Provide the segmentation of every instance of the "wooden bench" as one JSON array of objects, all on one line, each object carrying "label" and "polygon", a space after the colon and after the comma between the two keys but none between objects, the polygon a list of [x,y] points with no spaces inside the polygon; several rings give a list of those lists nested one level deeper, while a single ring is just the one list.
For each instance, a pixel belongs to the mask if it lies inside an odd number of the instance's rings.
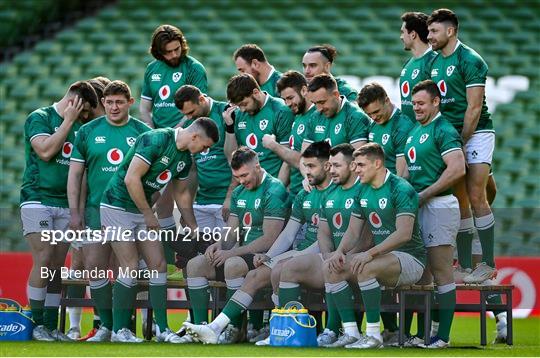
[{"label": "wooden bench", "polygon": [[[456,285],[457,291],[478,291],[480,297],[478,303],[457,303],[455,312],[480,312],[480,342],[482,346],[487,346],[486,319],[487,311],[499,310],[507,312],[507,345],[513,345],[512,293],[513,285],[484,286],[480,285]],[[413,285],[390,290],[396,299],[395,303],[381,304],[381,312],[388,312],[399,313],[399,344],[403,345],[405,338],[403,330],[406,309],[424,313],[424,322],[425,342],[429,343],[430,338],[431,308],[438,308],[431,303],[431,296],[434,291],[434,286],[425,286]],[[71,286],[85,286],[89,283],[85,280],[62,280],[63,291],[60,306],[60,331],[65,332],[66,307],[94,307],[93,300],[86,298],[65,298],[66,287]],[[209,308],[212,320],[226,305],[226,284],[218,281],[209,281],[211,299]],[[321,312],[326,310],[323,290],[303,290],[303,305],[312,312]],[[271,298],[271,289],[263,289],[263,299],[253,302],[248,309],[270,310],[274,308]],[[176,309],[190,309],[191,305],[189,300],[167,300],[167,308]],[[147,308],[147,322],[151,322],[153,313],[148,299],[135,300],[135,308]],[[503,304],[489,304],[485,301],[490,294],[500,294],[506,296]],[[168,281],[167,288],[174,289],[186,289],[187,295],[187,281]],[[144,333],[145,338],[149,340],[152,338],[152,325],[148,324]],[[410,304],[410,298],[416,296],[421,298],[423,304]],[[140,280],[138,285],[143,291],[148,288],[148,280]],[[365,311],[362,303],[359,299],[356,303],[361,311]]]}]

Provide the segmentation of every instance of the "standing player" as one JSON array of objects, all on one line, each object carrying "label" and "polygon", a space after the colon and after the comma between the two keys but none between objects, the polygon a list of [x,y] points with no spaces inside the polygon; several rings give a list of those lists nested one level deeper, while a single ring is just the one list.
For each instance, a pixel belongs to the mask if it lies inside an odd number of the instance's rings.
[{"label": "standing player", "polygon": [[179,209],[187,226],[196,237],[197,225],[192,208],[192,199],[186,179],[191,163],[191,154],[195,154],[206,150],[219,140],[218,129],[214,122],[207,118],[199,118],[186,129],[175,129],[167,128],[154,130],[140,135],[109,182],[102,196],[100,206],[100,215],[102,228],[105,232],[105,239],[111,243],[114,252],[118,259],[120,269],[113,288],[113,332],[110,341],[125,342],[143,342],[129,330],[134,300],[137,293],[137,284],[132,270],[137,270],[140,254],[150,270],[149,285],[149,295],[156,321],[157,341],[176,343],[181,339],[168,329],[166,306],[166,267],[162,243],[156,242],[159,228],[159,223],[151,208],[152,196],[173,180],[174,195]]},{"label": "standing player", "polygon": [[300,171],[300,163],[301,149],[306,130],[311,117],[315,113],[316,108],[307,97],[307,82],[304,76],[300,73],[296,71],[286,71],[277,83],[277,87],[281,97],[295,115],[294,121],[289,139],[289,147],[282,146],[275,140],[275,136],[266,134],[263,138],[263,146],[271,150],[290,166],[290,175],[289,190],[292,195],[296,195],[302,188],[302,183],[303,177]]},{"label": "standing player", "polygon": [[[430,80],[425,80],[416,85],[412,90],[414,108],[418,125],[410,132],[405,149],[408,167],[409,181],[418,193],[419,207],[419,218],[422,238],[427,249],[428,265],[426,271],[432,274],[437,287],[437,301],[439,305],[438,315],[439,321],[438,329],[427,348],[446,348],[449,344],[449,337],[456,301],[456,288],[453,276],[453,253],[457,232],[459,228],[459,205],[457,199],[452,193],[452,186],[465,175],[465,162],[462,150],[461,137],[445,116],[440,113],[440,106],[441,97],[436,84]],[[430,284],[425,280],[432,278],[425,274],[422,284]]]},{"label": "standing player", "polygon": [[[380,330],[381,284],[387,287],[395,287],[414,284],[422,277],[425,263],[425,252],[420,236],[418,223],[416,216],[418,209],[418,197],[412,186],[405,180],[391,173],[384,165],[385,155],[381,146],[376,143],[369,143],[354,152],[356,171],[363,185],[353,204],[353,210],[349,228],[357,228],[354,233],[348,230],[336,251],[324,265],[325,280],[341,315],[346,335],[348,326],[355,328],[352,291],[347,281],[358,281],[366,311],[366,335],[356,339],[352,338],[346,348],[382,348],[383,341]],[[362,238],[358,234],[367,220],[375,245],[368,250],[355,254],[345,254]]]},{"label": "standing player", "polygon": [[[21,216],[23,232],[32,252],[33,264],[28,280],[27,293],[32,313],[36,326],[33,331],[33,339],[43,341],[61,340],[66,341],[72,340],[57,329],[61,286],[60,269],[64,264],[69,244],[63,241],[55,245],[41,239],[44,231],[68,229],[69,217],[68,201],[66,190],[69,162],[77,129],[89,118],[90,110],[98,105],[95,91],[88,82],[80,81],[71,85],[62,99],[51,106],[38,109],[30,114],[25,123],[25,142],[26,164],[20,198]],[[55,276],[42,277],[41,272],[42,268],[46,268]]]},{"label": "standing player", "polygon": [[[463,44],[457,39],[458,27],[458,17],[450,10],[446,9],[434,10],[427,21],[429,31],[428,39],[434,51],[441,51],[432,62],[431,71],[431,78],[437,85],[441,94],[441,111],[461,134],[468,168],[465,180],[460,181],[456,187],[456,193],[460,201],[461,217],[460,234],[458,240],[458,258],[463,269],[472,267],[471,245],[473,224],[478,232],[482,248],[483,262],[476,266],[473,272],[464,278],[465,283],[480,283],[495,276],[496,272],[494,258],[494,217],[486,197],[486,185],[489,179],[489,173],[494,149],[495,135],[490,114],[485,103],[485,86],[488,68],[487,64],[474,50]],[[474,214],[474,223],[471,212],[469,206]]]},{"label": "standing player", "polygon": [[[240,184],[233,192],[231,203],[231,213],[229,217],[227,231],[223,238],[209,247],[204,255],[197,256],[189,261],[187,267],[189,292],[194,313],[194,323],[198,324],[207,321],[209,297],[208,284],[209,278],[227,282],[227,297],[231,298],[242,285],[245,275],[254,268],[254,253],[265,253],[273,244],[282,230],[284,222],[288,218],[290,204],[288,194],[283,184],[264,170],[260,164],[256,152],[246,147],[241,147],[233,153],[231,164],[233,175]],[[236,343],[240,341],[241,316],[236,318],[220,338],[221,343]],[[212,342],[217,343],[220,331]],[[188,335],[186,342],[192,341]]]},{"label": "standing player", "polygon": [[[240,74],[231,78],[227,86],[227,97],[234,106],[228,108],[223,115],[226,125],[225,154],[232,153],[239,146],[247,146],[258,154],[261,167],[272,176],[286,182],[288,176],[280,175],[283,164],[278,155],[263,146],[263,138],[265,134],[273,134],[279,144],[285,146],[289,145],[289,138],[294,118],[293,112],[279,99],[273,97],[262,91],[253,76],[246,74]],[[233,111],[236,118],[232,119]]]},{"label": "standing player", "polygon": [[[311,145],[302,153],[303,163],[305,167],[306,175],[314,189],[310,192],[302,191],[297,195],[293,204],[291,217],[286,226],[266,254],[256,254],[253,260],[255,268],[249,271],[241,287],[229,299],[222,313],[209,325],[201,326],[185,324],[193,334],[188,335],[186,342],[200,341],[204,343],[214,343],[219,342],[218,337],[231,321],[238,321],[242,314],[253,301],[256,293],[261,289],[271,284],[272,271],[290,257],[311,253],[318,253],[317,232],[320,205],[322,196],[331,189],[331,182],[328,174],[330,149],[329,144],[325,142],[318,142]],[[308,226],[305,237],[296,250],[289,250],[296,234],[305,222]]]},{"label": "standing player", "polygon": [[[322,74],[331,75],[331,69],[334,61],[337,55],[337,51],[335,47],[327,44],[320,45],[309,48],[303,56],[302,63],[304,74],[309,83],[316,76]],[[357,91],[350,86],[346,81],[338,77],[334,77],[338,88],[338,92],[348,100],[354,103],[358,96]]]},{"label": "standing player", "polygon": [[383,87],[377,83],[370,83],[362,88],[359,94],[358,103],[363,110],[373,121],[370,127],[368,139],[369,142],[376,142],[382,146],[385,154],[385,167],[392,173],[402,177],[406,167],[406,163],[404,155],[404,147],[409,132],[414,126],[413,122],[396,107],[392,103]]},{"label": "standing player", "polygon": [[339,93],[335,79],[330,74],[321,74],[312,78],[308,86],[308,96],[312,102],[316,106],[317,112],[312,117],[307,127],[306,132],[302,146],[303,149],[313,142],[324,140],[328,141],[332,147],[343,143],[350,143],[356,149],[367,142],[370,122],[369,118],[355,105],[350,102],[343,96]]},{"label": "standing player", "polygon": [[427,20],[428,16],[421,12],[406,12],[401,17],[402,23],[400,31],[400,38],[403,43],[404,50],[411,52],[412,56],[405,64],[401,72],[400,79],[401,111],[409,117],[412,123],[416,123],[415,119],[415,115],[412,104],[412,98],[411,91],[417,83],[430,78],[429,67],[430,69],[430,63],[437,54],[432,50],[427,38],[428,34]]},{"label": "standing player", "polygon": [[254,44],[244,44],[233,53],[233,59],[238,72],[252,75],[260,86],[261,90],[266,92],[271,96],[276,97],[280,96],[276,86],[277,82],[282,74],[276,70],[267,60],[263,50],[258,46]]},{"label": "standing player", "polygon": [[[101,230],[99,211],[99,205],[104,190],[111,178],[139,135],[150,130],[148,126],[129,115],[129,109],[134,102],[129,86],[121,81],[113,81],[103,90],[101,101],[105,111],[106,115],[92,121],[81,128],[78,133],[70,163],[68,182],[68,195],[71,211],[70,228],[74,230],[83,230],[85,226],[91,230]],[[93,337],[86,340],[89,342],[97,342],[110,341],[113,326],[112,307],[112,287],[108,278],[89,278],[91,295],[100,318],[101,325]],[[109,259],[112,252],[110,244],[102,241],[93,241],[91,236],[83,245],[84,261],[86,270],[98,269],[103,271],[109,269]],[[84,208],[84,217],[77,207],[78,201],[82,190],[83,176],[86,169],[88,182],[86,204]]]},{"label": "standing player", "polygon": [[[220,140],[209,149],[194,156],[198,187],[195,202],[193,206],[195,217],[201,232],[210,231],[214,233],[224,227],[229,214],[230,202],[231,195],[236,183],[232,183],[231,171],[223,150],[225,135],[223,113],[227,103],[216,101],[201,93],[199,89],[191,85],[184,85],[175,93],[175,105],[184,115],[187,120],[183,126],[188,126],[199,117],[207,117],[214,121],[218,128]],[[177,253],[183,258],[179,266],[184,267],[190,259],[196,255],[197,249],[204,253],[206,247],[201,246],[189,252],[184,251]]]}]

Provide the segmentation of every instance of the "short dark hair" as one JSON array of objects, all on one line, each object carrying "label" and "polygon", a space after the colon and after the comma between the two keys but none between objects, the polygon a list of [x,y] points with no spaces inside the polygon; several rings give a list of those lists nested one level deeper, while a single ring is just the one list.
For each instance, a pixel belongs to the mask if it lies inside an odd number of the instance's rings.
[{"label": "short dark hair", "polygon": [[419,12],[406,12],[401,16],[401,20],[405,23],[405,27],[408,32],[415,31],[418,35],[421,41],[427,44],[428,42],[427,38],[428,34],[428,30],[427,21],[428,17],[425,13]]},{"label": "short dark hair", "polygon": [[385,157],[384,150],[382,146],[375,142],[371,142],[361,146],[361,147],[355,150],[353,154],[355,158],[359,156],[366,156],[371,162],[377,159],[381,160],[384,165]]},{"label": "short dark hair", "polygon": [[104,97],[103,92],[106,86],[110,83],[111,83],[111,80],[106,77],[102,76],[99,76],[86,81],[91,84],[95,91],[98,99],[98,104],[100,99]]},{"label": "short dark hair", "polygon": [[359,106],[363,108],[376,101],[385,101],[388,96],[385,90],[379,83],[374,82],[366,85],[362,88],[358,95],[357,101]]},{"label": "short dark hair", "polygon": [[338,87],[337,88],[337,84],[335,80],[331,75],[327,74],[320,74],[318,75],[313,77],[310,82],[308,86],[308,91],[313,92],[314,92],[320,89],[320,88],[324,88],[328,91],[336,91]]},{"label": "short dark hair", "polygon": [[105,88],[103,92],[103,98],[104,98],[110,95],[124,95],[128,101],[131,97],[131,92],[129,86],[124,82],[119,80],[115,80],[111,82],[105,87]]},{"label": "short dark hair", "polygon": [[330,156],[335,156],[341,153],[344,155],[347,161],[351,162],[353,157],[354,147],[349,143],[343,143],[335,146],[330,149]]},{"label": "short dark hair", "polygon": [[219,135],[219,131],[217,126],[215,122],[211,119],[207,117],[200,117],[194,121],[190,127],[193,126],[197,129],[203,131],[206,136],[211,139],[214,143],[218,142],[220,138]]},{"label": "short dark hair", "polygon": [[175,106],[181,111],[185,102],[191,102],[197,104],[199,103],[199,98],[201,95],[201,91],[196,87],[192,85],[182,85],[176,92],[174,98]]},{"label": "short dark hair", "polygon": [[156,28],[152,36],[151,45],[149,50],[153,57],[157,59],[162,61],[164,60],[163,53],[166,45],[171,42],[177,40],[180,42],[181,50],[181,57],[187,56],[189,52],[189,47],[186,39],[181,30],[174,26],[165,24],[166,25],[161,25]]},{"label": "short dark hair", "polygon": [[233,153],[230,166],[234,170],[239,170],[242,166],[255,160],[258,160],[258,156],[256,152],[249,148],[245,146],[241,146],[236,150]]},{"label": "short dark hair", "polygon": [[239,56],[247,62],[251,64],[252,61],[256,59],[260,62],[267,62],[267,60],[263,50],[259,46],[255,44],[244,44],[233,53],[233,59],[236,61]]},{"label": "short dark hair", "polygon": [[324,45],[318,45],[310,48],[305,52],[309,53],[318,52],[324,57],[331,63],[333,63],[333,62],[337,56],[337,51],[335,47],[331,45],[327,44],[322,44]]},{"label": "short dark hair", "polygon": [[317,142],[312,142],[304,151],[301,155],[304,158],[316,158],[323,161],[327,161],[329,159],[331,146],[327,141],[321,141]]},{"label": "short dark hair", "polygon": [[260,87],[255,79],[252,75],[243,73],[233,76],[229,81],[227,85],[227,97],[230,102],[234,104],[241,102],[245,98],[252,95],[254,89],[258,89],[260,92]]},{"label": "short dark hair", "polygon": [[96,108],[98,104],[98,98],[96,92],[92,86],[88,81],[78,81],[72,84],[71,84],[69,88],[67,93],[71,96],[77,96],[85,102],[89,103],[92,108]]},{"label": "short dark hair", "polygon": [[285,72],[277,82],[276,85],[278,92],[281,93],[284,89],[289,88],[293,88],[299,94],[303,86],[307,86],[307,81],[303,74],[297,71],[291,70]]},{"label": "short dark hair", "polygon": [[412,91],[412,95],[414,95],[419,92],[423,90],[424,90],[429,93],[432,98],[438,97],[441,98],[441,95],[438,87],[435,83],[435,82],[429,79],[420,82],[413,87]]},{"label": "short dark hair", "polygon": [[458,19],[455,13],[449,9],[443,8],[442,9],[434,10],[431,14],[427,20],[427,24],[428,26],[432,24],[433,23],[443,23],[448,22],[454,27],[455,27],[456,32],[457,32],[459,24]]}]

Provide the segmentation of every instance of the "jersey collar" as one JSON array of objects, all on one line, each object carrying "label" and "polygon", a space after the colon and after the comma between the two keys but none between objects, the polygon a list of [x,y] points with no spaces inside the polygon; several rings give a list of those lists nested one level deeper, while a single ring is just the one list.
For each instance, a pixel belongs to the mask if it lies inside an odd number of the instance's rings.
[{"label": "jersey collar", "polygon": [[391,172],[387,169],[386,168],[386,173],[385,178],[383,184],[384,185],[390,176]]},{"label": "jersey collar", "polygon": [[265,97],[266,95],[265,100],[262,107],[261,108],[261,109],[266,105],[268,101],[270,96],[268,92],[264,91],[262,91],[265,95]]},{"label": "jersey collar", "polygon": [[431,122],[435,121],[436,120],[442,115],[441,112],[438,112],[434,118],[433,118]]},{"label": "jersey collar", "polygon": [[271,71],[270,71],[268,76],[263,84],[266,84],[272,76],[274,74],[275,70],[274,66],[271,66]]},{"label": "jersey collar", "polygon": [[451,55],[455,53],[455,52],[462,43],[460,42],[462,41],[457,40],[456,43],[456,45],[454,49],[451,54]]},{"label": "jersey collar", "polygon": [[59,113],[57,106],[58,104],[56,101],[52,106],[56,113],[62,118],[64,117]]},{"label": "jersey collar", "polygon": [[206,95],[204,96],[208,99],[210,104],[209,105],[209,114],[212,110],[213,106],[213,102],[214,102],[212,98]]},{"label": "jersey collar", "polygon": [[176,143],[177,139],[179,133],[181,129],[182,128],[178,128],[174,129],[175,133],[174,131],[174,137]]}]

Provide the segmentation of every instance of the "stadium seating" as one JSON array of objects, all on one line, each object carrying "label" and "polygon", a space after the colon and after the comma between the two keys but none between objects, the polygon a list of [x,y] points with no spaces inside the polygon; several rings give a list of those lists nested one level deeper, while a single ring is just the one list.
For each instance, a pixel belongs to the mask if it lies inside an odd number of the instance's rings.
[{"label": "stadium seating", "polygon": [[[306,48],[314,44],[327,42],[335,45],[339,53],[333,72],[339,76],[350,76],[359,88],[364,81],[376,79],[392,90],[390,94],[394,102],[398,97],[396,82],[403,64],[410,54],[403,50],[399,38],[400,16],[403,11],[418,10],[430,13],[432,5],[421,1],[395,3],[367,2],[340,2],[330,8],[325,1],[298,2],[291,0],[265,2],[261,1],[241,2],[222,0],[208,2],[184,1],[180,7],[167,0],[155,0],[151,2],[120,0],[35,46],[32,50],[17,55],[11,62],[0,64],[1,114],[0,118],[2,187],[0,198],[3,210],[2,215],[12,225],[0,225],[0,236],[12,240],[2,240],[2,249],[23,249],[17,215],[18,190],[21,181],[24,163],[23,126],[27,114],[35,108],[47,105],[60,98],[69,82],[100,75],[129,82],[135,97],[139,98],[145,65],[152,59],[148,52],[151,33],[160,23],[170,23],[182,28],[190,44],[191,53],[207,67],[209,82],[209,95],[217,99],[224,99],[226,82],[236,71],[231,57],[233,50],[245,42],[255,42],[264,49],[271,63],[280,71],[291,69],[301,70],[301,57]],[[494,163],[495,177],[498,183],[498,193],[494,205],[499,219],[497,226],[498,254],[530,254],[530,246],[539,247],[540,230],[533,223],[538,221],[540,182],[539,178],[540,144],[540,71],[540,8],[538,4],[526,6],[517,0],[503,1],[495,8],[486,0],[457,3],[455,9],[460,19],[460,38],[479,52],[489,62],[491,79],[488,83],[489,103],[498,135]],[[19,22],[29,17],[19,16],[29,9],[28,3],[51,5],[52,1],[20,1],[12,8],[0,7],[0,34],[5,41],[21,26],[35,26],[36,22]],[[138,116],[138,106],[133,106],[131,114]],[[531,213],[530,219],[524,219],[523,212]]]}]

